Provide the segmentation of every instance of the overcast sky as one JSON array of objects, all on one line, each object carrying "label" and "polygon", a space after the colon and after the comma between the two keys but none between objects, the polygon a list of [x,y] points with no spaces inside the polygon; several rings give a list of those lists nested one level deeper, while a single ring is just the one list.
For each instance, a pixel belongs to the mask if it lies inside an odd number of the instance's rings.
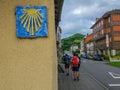
[{"label": "overcast sky", "polygon": [[91,33],[93,31],[89,28],[95,23],[95,19],[98,18],[100,18],[105,12],[110,11],[114,9],[120,9],[120,0],[64,0],[64,2],[62,12],[60,24],[60,26],[62,29],[62,38],[65,38],[72,35],[76,33],[80,33],[86,35],[87,33]]}]

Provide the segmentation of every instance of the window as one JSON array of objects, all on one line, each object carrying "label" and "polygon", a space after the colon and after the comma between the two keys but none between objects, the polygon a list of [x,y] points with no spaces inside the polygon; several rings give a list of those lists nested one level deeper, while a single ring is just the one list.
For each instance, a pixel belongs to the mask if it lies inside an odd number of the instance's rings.
[{"label": "window", "polygon": [[111,41],[111,36],[109,39],[110,43]]},{"label": "window", "polygon": [[110,16],[108,19],[108,22],[110,22]]},{"label": "window", "polygon": [[103,19],[101,22],[101,25],[103,25]]},{"label": "window", "polygon": [[108,32],[110,32],[110,28],[108,28]]}]

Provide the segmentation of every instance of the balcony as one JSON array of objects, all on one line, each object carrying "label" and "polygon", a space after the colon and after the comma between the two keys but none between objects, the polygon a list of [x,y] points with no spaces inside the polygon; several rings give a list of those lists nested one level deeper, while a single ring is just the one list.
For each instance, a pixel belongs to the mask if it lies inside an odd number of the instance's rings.
[{"label": "balcony", "polygon": [[[113,24],[109,22],[110,23],[107,23],[99,27],[94,31],[93,30],[93,34],[94,34],[105,28],[107,28],[111,26]],[[120,25],[120,22],[119,23]]]},{"label": "balcony", "polygon": [[102,26],[98,27],[97,29],[93,31],[93,35],[94,34],[98,32],[104,28],[103,24]]},{"label": "balcony", "polygon": [[103,35],[99,35],[99,36],[93,39],[95,41],[103,39],[107,38],[106,37],[106,35],[104,33]]},{"label": "balcony", "polygon": [[107,47],[106,48],[106,43],[96,43],[95,46],[96,49],[106,49]]},{"label": "balcony", "polygon": [[119,26],[120,25],[120,21],[112,21],[111,24],[113,26],[117,26],[118,25]]}]

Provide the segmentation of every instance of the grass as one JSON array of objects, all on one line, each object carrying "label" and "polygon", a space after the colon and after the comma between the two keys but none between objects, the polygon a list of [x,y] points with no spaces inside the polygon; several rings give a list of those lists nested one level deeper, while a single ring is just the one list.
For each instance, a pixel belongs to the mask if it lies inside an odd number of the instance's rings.
[{"label": "grass", "polygon": [[108,65],[115,66],[115,67],[119,67],[120,69],[120,62],[109,62]]}]

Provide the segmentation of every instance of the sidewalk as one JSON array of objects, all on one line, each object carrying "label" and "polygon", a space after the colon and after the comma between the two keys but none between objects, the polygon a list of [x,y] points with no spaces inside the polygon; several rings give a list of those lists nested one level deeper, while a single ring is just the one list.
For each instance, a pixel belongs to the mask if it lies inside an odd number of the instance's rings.
[{"label": "sidewalk", "polygon": [[[82,67],[83,66],[81,66],[79,74],[80,74],[80,80],[78,81],[74,81],[73,78],[73,73],[74,72],[70,71],[70,75],[68,76],[65,75],[65,73],[59,73],[58,76],[58,87],[59,89],[57,90],[106,90],[95,80],[94,79],[94,78],[89,75]],[[65,64],[60,63],[59,64],[63,70],[65,70],[64,65]]]}]

